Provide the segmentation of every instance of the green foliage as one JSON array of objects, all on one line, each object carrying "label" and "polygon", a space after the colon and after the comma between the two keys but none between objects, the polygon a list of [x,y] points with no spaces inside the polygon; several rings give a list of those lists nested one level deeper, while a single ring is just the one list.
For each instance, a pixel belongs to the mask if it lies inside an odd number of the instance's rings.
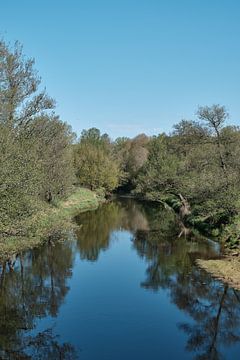
[{"label": "green foliage", "polygon": [[136,193],[144,193],[147,198],[153,200],[160,200],[166,192],[173,192],[177,189],[178,178],[177,176],[179,165],[177,157],[170,149],[167,136],[163,134],[153,138],[149,145],[149,151],[148,160],[142,168],[138,176],[137,180]]},{"label": "green foliage", "polygon": [[20,252],[37,246],[50,239],[54,239],[65,238],[73,228],[72,218],[82,212],[96,209],[103,200],[103,199],[95,193],[87,189],[79,188],[74,188],[72,194],[65,199],[56,199],[51,205],[41,202],[38,205],[38,213],[34,212],[24,223],[24,228],[28,230],[27,236],[19,236],[22,234],[16,234],[12,232],[10,237],[9,235],[6,242],[6,237],[0,237],[0,246],[1,250],[0,255],[1,260]]},{"label": "green foliage", "polygon": [[173,133],[168,136],[164,134],[151,138],[149,145],[149,153],[147,161],[141,169],[137,176],[135,193],[149,199],[166,202],[174,209],[178,211],[181,205],[179,201],[179,193],[191,206],[191,212],[187,220],[192,226],[196,226],[209,233],[214,229],[222,229],[240,212],[240,185],[239,181],[240,173],[240,132],[238,128],[229,126],[224,127],[224,123],[228,115],[224,107],[214,105],[210,107],[201,107],[198,111],[199,119],[205,123],[184,120],[175,126]]},{"label": "green foliage", "polygon": [[149,138],[145,134],[141,134],[132,139],[126,138],[124,137],[115,139],[113,150],[115,159],[119,163],[121,172],[120,173],[120,187],[127,192],[128,192],[134,188],[136,184],[135,179],[143,166],[146,162],[148,157],[148,148]]},{"label": "green foliage", "polygon": [[110,192],[118,186],[120,175],[120,169],[118,163],[113,157],[112,148],[109,138],[105,134],[100,136],[100,131],[94,128],[87,130],[83,130],[82,134],[79,141],[75,146],[74,151],[74,159],[77,178],[81,186],[89,187],[92,191],[100,188],[106,192]]},{"label": "green foliage", "polygon": [[66,195],[71,187],[75,179],[74,175],[73,150],[71,145],[75,139],[75,135],[72,131],[71,127],[66,123],[62,122],[57,116],[50,115],[52,116],[47,116],[37,117],[34,122],[29,125],[27,131],[24,132],[23,136],[25,140],[31,141],[31,150],[36,152],[36,162],[39,166],[40,170],[39,175],[39,183],[41,188],[39,190],[43,199],[47,193],[51,195],[52,198]]},{"label": "green foliage", "polygon": [[[51,111],[54,107],[54,101],[43,91],[39,91],[40,79],[34,68],[34,59],[26,59],[18,42],[12,48],[0,40],[0,199],[1,203],[0,222],[0,236],[23,236],[28,234],[29,220],[44,208],[44,201],[56,203],[70,192],[75,182],[98,192],[100,197],[120,188],[124,191],[131,191],[138,196],[151,200],[164,202],[178,212],[183,208],[183,201],[191,207],[187,215],[187,220],[191,225],[200,227],[211,233],[215,229],[222,229],[239,215],[240,209],[240,128],[232,126],[225,126],[225,121],[229,117],[225,107],[218,105],[199,107],[197,113],[198,121],[183,120],[175,126],[171,135],[161,134],[150,138],[141,134],[132,139],[126,138],[119,138],[112,142],[107,134],[101,134],[97,128],[82,131],[79,141],[75,144],[75,135],[68,124],[63,122]],[[231,243],[237,244],[238,235],[238,228],[228,228],[232,235],[224,237]]]},{"label": "green foliage", "polygon": [[239,216],[237,216],[232,219],[231,223],[228,223],[224,228],[221,234],[220,233],[220,238],[222,242],[223,243],[229,248],[233,249],[237,248],[240,244],[240,221]]},{"label": "green foliage", "polygon": [[42,209],[44,199],[50,201],[55,198],[66,194],[74,181],[73,160],[71,145],[75,136],[68,125],[60,121],[58,117],[48,111],[54,107],[54,101],[43,91],[37,91],[41,81],[34,69],[34,60],[25,58],[22,52],[22,48],[17,42],[12,49],[1,40],[0,45],[0,169],[0,198],[2,211],[0,213],[0,236],[15,235],[21,236],[26,235],[29,224],[29,219]]}]

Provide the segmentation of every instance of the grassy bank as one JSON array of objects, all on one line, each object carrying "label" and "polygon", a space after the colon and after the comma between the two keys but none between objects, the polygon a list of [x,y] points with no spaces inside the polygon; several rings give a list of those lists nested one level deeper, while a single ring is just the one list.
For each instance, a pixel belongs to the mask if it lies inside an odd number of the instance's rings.
[{"label": "grassy bank", "polygon": [[18,236],[4,237],[0,238],[0,259],[6,259],[13,255],[31,248],[38,246],[46,241],[50,238],[55,238],[64,237],[74,226],[72,219],[77,213],[96,209],[103,200],[103,198],[98,197],[97,194],[87,189],[81,188],[77,188],[67,199],[56,202],[53,205],[43,204],[42,209],[35,216],[30,218],[28,222],[28,235],[24,237]]},{"label": "grassy bank", "polygon": [[221,232],[219,232],[218,240],[222,244],[223,250],[223,255],[221,259],[203,260],[198,260],[197,263],[199,266],[207,271],[215,277],[221,280],[231,286],[235,288],[240,290],[240,250],[239,246],[240,242],[240,219],[238,215],[231,222],[223,227]]},{"label": "grassy bank", "polygon": [[224,256],[224,257],[220,259],[208,260],[203,260],[201,259],[197,260],[197,265],[208,272],[214,277],[222,281],[230,286],[235,288],[236,289],[240,290],[240,259],[236,252],[233,257],[233,254]]},{"label": "grassy bank", "polygon": [[[240,290],[240,218],[239,216],[229,219],[229,223],[225,224],[221,224],[221,218],[214,222],[214,219],[209,216],[205,217],[196,216],[193,211],[182,219],[181,220],[185,226],[190,229],[192,233],[198,232],[204,236],[213,238],[221,244],[223,250],[221,259],[207,259],[209,260],[199,259],[196,261],[197,265],[209,273],[214,277],[226,283],[230,286]],[[175,196],[167,196],[158,201],[166,205],[178,215],[180,214],[180,208],[182,205],[181,201]]]}]

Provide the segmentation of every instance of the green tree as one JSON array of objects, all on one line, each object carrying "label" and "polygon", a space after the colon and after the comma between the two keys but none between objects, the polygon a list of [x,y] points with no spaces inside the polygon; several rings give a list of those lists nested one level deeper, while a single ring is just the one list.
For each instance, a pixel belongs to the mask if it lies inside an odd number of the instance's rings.
[{"label": "green tree", "polygon": [[224,106],[216,105],[212,105],[211,107],[207,106],[201,107],[199,107],[197,114],[199,118],[200,119],[206,122],[209,127],[209,128],[213,130],[216,136],[217,140],[218,151],[220,160],[221,167],[222,167],[224,171],[226,170],[226,166],[222,151],[222,145],[220,132],[225,122],[229,115],[228,114],[225,107]]},{"label": "green tree", "polygon": [[80,138],[78,144],[75,145],[75,163],[76,173],[79,183],[83,186],[89,187],[93,190],[102,188],[106,192],[110,192],[118,186],[120,174],[120,170],[118,162],[114,159],[113,155],[111,142],[106,134],[100,135],[100,130],[93,128],[88,130],[83,130]]},{"label": "green tree", "polygon": [[61,122],[54,114],[48,112],[54,107],[54,101],[46,94],[45,90],[39,92],[40,79],[34,69],[34,60],[24,58],[21,45],[17,43],[12,48],[1,40],[0,45],[0,169],[0,198],[2,209],[0,216],[0,235],[26,235],[26,229],[29,224],[29,220],[42,206],[41,200],[45,197],[50,200],[55,196],[60,196],[66,193],[73,181],[73,158],[71,150],[74,135],[68,125]]},{"label": "green tree", "polygon": [[31,148],[36,152],[37,162],[40,168],[39,175],[39,192],[42,198],[48,200],[58,196],[63,196],[70,190],[75,180],[74,173],[74,164],[72,143],[75,141],[75,135],[72,131],[71,127],[66,123],[62,122],[56,115],[49,116],[45,116],[37,117],[23,134],[24,139],[31,142]]},{"label": "green tree", "polygon": [[38,92],[38,88],[41,82],[39,77],[34,68],[34,59],[26,59],[23,54],[22,47],[17,41],[12,50],[4,41],[0,41],[0,106],[1,110],[0,115],[0,121],[10,127],[20,127],[27,126],[32,121],[36,115],[41,113],[54,107],[54,101],[47,95],[45,90]]},{"label": "green tree", "polygon": [[148,157],[148,148],[149,138],[144,134],[140,134],[132,139],[126,138],[117,138],[114,143],[114,155],[117,161],[119,162],[121,171],[120,188],[127,192],[131,191],[135,186],[135,180],[139,172],[143,166],[146,162]]},{"label": "green tree", "polygon": [[135,192],[139,194],[142,194],[149,199],[154,200],[158,200],[162,199],[163,194],[170,192],[175,192],[177,189],[179,181],[178,172],[179,165],[177,155],[171,150],[168,137],[164,134],[154,137],[153,137],[149,145],[149,153],[147,161],[140,171],[136,182],[137,184]]}]

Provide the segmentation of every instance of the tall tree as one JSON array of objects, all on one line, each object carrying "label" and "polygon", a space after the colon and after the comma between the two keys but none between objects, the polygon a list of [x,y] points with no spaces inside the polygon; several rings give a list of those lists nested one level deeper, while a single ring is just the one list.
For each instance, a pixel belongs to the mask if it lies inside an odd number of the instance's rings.
[{"label": "tall tree", "polygon": [[209,107],[210,106],[199,107],[197,114],[200,120],[206,121],[209,128],[213,130],[216,136],[219,155],[221,166],[224,171],[226,171],[226,164],[225,160],[223,156],[222,147],[221,136],[220,132],[225,122],[229,115],[226,110],[227,109],[223,106],[217,105],[216,104]]},{"label": "tall tree", "polygon": [[48,113],[54,106],[54,101],[47,95],[45,90],[39,92],[40,79],[34,68],[34,60],[25,58],[20,44],[16,43],[12,48],[1,40],[0,45],[0,169],[0,198],[2,209],[0,216],[0,233],[4,235],[14,235],[18,234],[25,235],[28,222],[32,215],[42,207],[41,200],[44,194],[49,194],[46,196],[50,201],[53,196],[64,194],[73,182],[73,172],[71,150],[71,146],[74,136],[69,126],[63,123],[54,114]]},{"label": "tall tree", "polygon": [[0,41],[0,106],[1,110],[0,115],[0,122],[1,122],[12,128],[15,127],[27,126],[29,122],[33,120],[36,115],[54,107],[54,101],[47,95],[45,90],[38,92],[38,89],[41,81],[37,73],[34,69],[34,59],[26,59],[23,54],[22,47],[17,41],[12,50],[4,41]]}]

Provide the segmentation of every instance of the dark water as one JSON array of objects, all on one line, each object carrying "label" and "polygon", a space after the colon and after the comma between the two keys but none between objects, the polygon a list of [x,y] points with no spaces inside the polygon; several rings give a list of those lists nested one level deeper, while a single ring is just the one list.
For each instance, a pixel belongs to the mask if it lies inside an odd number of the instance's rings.
[{"label": "dark water", "polygon": [[0,279],[0,359],[109,359],[113,360],[132,359],[240,359],[240,293],[212,278],[193,264],[196,257],[213,257],[218,249],[213,243],[199,239],[184,240],[177,237],[179,229],[173,214],[157,206],[138,203],[131,200],[116,201],[103,206],[99,210],[79,215],[76,219],[79,226],[66,240],[54,245],[48,245],[20,255],[9,264],[2,264]]}]

